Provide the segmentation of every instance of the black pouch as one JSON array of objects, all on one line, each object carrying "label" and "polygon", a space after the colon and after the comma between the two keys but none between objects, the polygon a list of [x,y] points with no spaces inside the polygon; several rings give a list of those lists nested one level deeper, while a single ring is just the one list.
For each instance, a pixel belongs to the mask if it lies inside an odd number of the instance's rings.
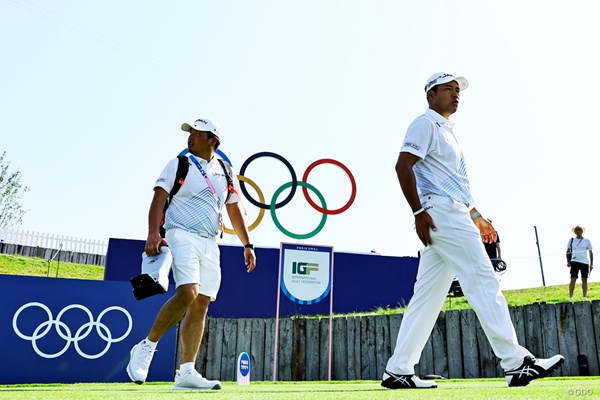
[{"label": "black pouch", "polygon": [[167,291],[156,279],[149,274],[140,274],[130,279],[131,284],[133,288],[133,292],[134,296],[138,301],[154,295],[166,293]]}]

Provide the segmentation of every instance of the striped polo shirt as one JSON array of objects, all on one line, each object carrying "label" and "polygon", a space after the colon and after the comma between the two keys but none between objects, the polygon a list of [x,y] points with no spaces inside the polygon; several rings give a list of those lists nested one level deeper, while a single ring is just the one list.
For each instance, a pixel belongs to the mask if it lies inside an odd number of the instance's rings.
[{"label": "striped polo shirt", "polygon": [[454,124],[433,110],[429,108],[424,114],[416,118],[408,129],[400,152],[407,152],[421,158],[413,167],[416,180],[417,189],[420,195],[431,193],[449,197],[468,206],[473,208],[473,199],[470,193],[470,187],[467,175],[465,159],[453,131]]},{"label": "striped polo shirt", "polygon": [[[178,193],[174,196],[165,216],[165,229],[178,228],[189,232],[205,234],[215,237],[218,233],[221,211],[227,195],[227,179],[224,170],[215,157],[209,162],[201,158],[192,155],[188,157],[195,157],[205,171],[216,192],[216,197],[212,192],[202,174],[194,164],[190,162],[188,174]],[[155,187],[160,187],[169,193],[173,186],[178,163],[177,157],[169,162],[156,182]],[[236,193],[232,193],[226,204],[236,203],[240,200]],[[234,187],[239,194],[239,182],[234,173]]]}]

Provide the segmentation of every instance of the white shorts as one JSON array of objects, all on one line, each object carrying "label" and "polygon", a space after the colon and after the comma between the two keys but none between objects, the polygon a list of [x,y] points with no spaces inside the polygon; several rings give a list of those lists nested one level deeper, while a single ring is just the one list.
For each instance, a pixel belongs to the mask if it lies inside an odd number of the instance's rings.
[{"label": "white shorts", "polygon": [[194,233],[188,232],[181,229],[173,228],[166,232],[166,240],[173,255],[173,276],[177,287],[186,284],[198,284],[200,294],[210,297],[211,301],[215,300],[220,287],[221,278],[220,261],[220,253],[219,248],[216,242],[213,238],[206,238]]}]

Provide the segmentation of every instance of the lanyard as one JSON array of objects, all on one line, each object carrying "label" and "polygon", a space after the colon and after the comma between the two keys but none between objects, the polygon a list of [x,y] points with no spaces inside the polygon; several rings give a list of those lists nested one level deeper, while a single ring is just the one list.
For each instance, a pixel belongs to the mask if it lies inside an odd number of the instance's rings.
[{"label": "lanyard", "polygon": [[212,194],[215,198],[217,200],[217,204],[219,204],[219,199],[215,189],[202,166],[201,165],[192,154],[191,156],[189,157],[191,160],[199,170],[202,175],[204,178]]}]

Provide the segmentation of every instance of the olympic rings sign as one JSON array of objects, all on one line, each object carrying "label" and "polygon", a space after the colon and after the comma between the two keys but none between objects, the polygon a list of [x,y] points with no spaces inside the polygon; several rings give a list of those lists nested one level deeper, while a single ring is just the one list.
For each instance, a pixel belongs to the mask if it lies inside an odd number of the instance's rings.
[{"label": "olympic rings sign", "polygon": [[[40,356],[48,359],[57,358],[66,352],[72,343],[80,356],[87,359],[96,359],[102,357],[109,349],[112,343],[120,342],[128,336],[132,328],[132,318],[128,311],[121,307],[117,306],[110,306],[103,310],[98,316],[97,320],[95,320],[90,310],[83,305],[75,304],[70,305],[63,308],[54,320],[51,310],[45,305],[38,302],[30,302],[20,307],[15,313],[13,319],[13,331],[22,339],[31,341],[34,351]],[[17,321],[21,313],[31,307],[38,307],[45,311],[49,319],[37,326],[31,335],[27,335],[21,332],[17,325]],[[125,333],[119,337],[114,338],[108,326],[101,322],[103,317],[110,311],[119,311],[124,314],[128,321],[128,327]],[[47,335],[53,326],[60,337],[66,341],[64,347],[60,350],[52,354],[48,354],[39,349],[37,341]],[[96,354],[91,355],[84,352],[79,346],[79,342],[89,336],[94,327],[99,337],[107,343],[103,350]],[[73,309],[80,309],[87,315],[89,321],[80,326],[73,336],[71,330],[61,319],[66,312]]]},{"label": "olympic rings sign", "polygon": [[[260,152],[251,156],[243,163],[238,175],[241,191],[249,202],[260,209],[256,220],[247,227],[250,232],[259,225],[264,216],[265,210],[269,210],[274,223],[279,230],[284,234],[295,239],[308,239],[318,234],[323,228],[329,215],[341,214],[350,208],[356,198],[356,182],[350,170],[342,163],[333,159],[319,159],[308,166],[303,175],[302,180],[298,182],[296,173],[290,162],[277,153],[269,152]],[[337,209],[329,210],[322,194],[312,185],[307,182],[310,172],[316,167],[323,164],[332,164],[342,169],[349,178],[351,185],[351,196],[345,205]],[[313,231],[303,234],[296,234],[284,228],[277,218],[276,210],[288,204],[294,196],[298,186],[302,187],[303,195],[312,208],[323,214],[320,223]],[[291,178],[290,182],[285,183],[276,190],[270,202],[266,204],[264,195],[258,185],[251,179],[243,175],[250,163],[262,157],[270,157],[281,161],[289,171]],[[231,160],[218,148],[215,153],[232,166]],[[279,195],[287,188],[291,188],[290,192],[285,199],[277,203]],[[314,192],[321,202],[321,206],[317,205],[308,194],[308,190]],[[256,192],[258,200],[254,199],[248,192],[246,184],[250,185]],[[236,230],[219,227],[227,234],[234,235]],[[183,149],[179,155],[184,155],[188,153],[188,149]]]},{"label": "olympic rings sign", "polygon": [[[318,234],[323,228],[326,222],[328,215],[335,215],[345,212],[354,202],[356,195],[356,182],[351,172],[345,165],[338,161],[333,159],[321,159],[314,162],[308,166],[304,173],[301,181],[298,180],[294,169],[290,163],[281,155],[271,152],[260,152],[251,156],[243,163],[238,175],[241,191],[249,202],[260,209],[256,221],[249,225],[248,229],[253,230],[262,221],[265,210],[269,210],[274,223],[279,230],[284,234],[295,239],[305,239],[310,238]],[[332,164],[340,168],[345,172],[349,179],[351,184],[351,194],[349,200],[341,207],[337,209],[328,209],[323,195],[312,185],[308,183],[308,176],[314,168],[323,164]],[[321,220],[317,227],[312,231],[304,234],[293,233],[282,226],[277,217],[276,210],[286,205],[291,201],[295,194],[298,186],[302,187],[302,191],[305,198],[311,207],[322,214]],[[274,158],[282,162],[290,173],[291,181],[283,184],[276,190],[270,202],[266,204],[263,193],[255,182],[244,175],[250,163],[262,157],[269,157]],[[290,192],[285,199],[278,203],[277,201],[281,192],[288,188],[291,188]],[[246,183],[250,185],[257,193],[259,200],[254,199],[248,192]],[[319,199],[321,206],[317,205],[308,194],[308,190],[314,192]],[[231,234],[235,234],[235,230],[224,229],[225,233]],[[219,154],[228,160],[224,154]]]}]

